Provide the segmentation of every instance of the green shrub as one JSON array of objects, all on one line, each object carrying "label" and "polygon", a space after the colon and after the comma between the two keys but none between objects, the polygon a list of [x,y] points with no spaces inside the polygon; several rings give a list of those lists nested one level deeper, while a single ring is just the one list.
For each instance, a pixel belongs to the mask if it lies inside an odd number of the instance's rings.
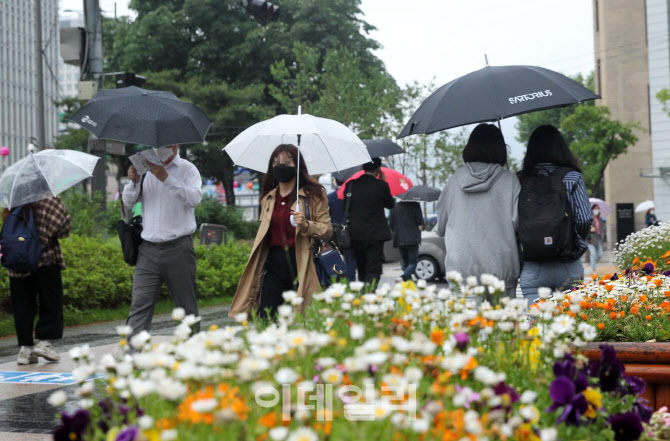
[{"label": "green shrub", "polygon": [[100,209],[101,197],[99,194],[91,195],[76,188],[62,192],[59,196],[66,207],[72,219],[70,234],[94,237],[102,234],[101,224],[104,218]]},{"label": "green shrub", "polygon": [[222,205],[217,198],[210,196],[205,196],[195,210],[196,221],[198,229],[202,223],[206,223],[223,225],[228,228],[228,236],[230,241],[232,235],[235,239],[250,240],[254,238],[258,229],[258,222],[248,222],[243,220],[242,215],[242,209],[239,207]]},{"label": "green shrub", "polygon": [[[133,267],[126,264],[123,259],[118,237],[111,237],[107,241],[97,237],[88,237],[74,234],[60,242],[67,269],[62,273],[65,307],[75,311],[86,311],[92,309],[110,309],[130,304],[132,293]],[[204,298],[232,296],[247,262],[250,251],[250,245],[243,242],[232,242],[223,247],[196,245],[197,265],[196,281],[198,298]],[[5,312],[11,312],[11,305],[9,299],[9,278],[5,268],[0,267],[0,309]],[[169,298],[167,288],[163,286],[160,296]]]}]

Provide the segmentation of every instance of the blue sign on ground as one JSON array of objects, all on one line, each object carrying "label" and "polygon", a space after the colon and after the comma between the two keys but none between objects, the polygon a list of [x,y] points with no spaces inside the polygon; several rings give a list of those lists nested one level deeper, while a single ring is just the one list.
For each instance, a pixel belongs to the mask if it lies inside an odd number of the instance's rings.
[{"label": "blue sign on ground", "polygon": [[[72,373],[37,372],[26,372],[0,371],[0,383],[35,384],[75,384]],[[92,380],[103,376],[100,373],[89,378],[88,380]]]}]

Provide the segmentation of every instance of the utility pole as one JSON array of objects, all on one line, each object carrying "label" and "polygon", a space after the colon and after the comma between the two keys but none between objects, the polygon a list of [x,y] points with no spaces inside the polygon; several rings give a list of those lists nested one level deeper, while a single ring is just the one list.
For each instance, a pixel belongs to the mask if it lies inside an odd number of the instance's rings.
[{"label": "utility pole", "polygon": [[38,148],[43,149],[46,143],[45,118],[44,80],[43,63],[42,22],[42,0],[35,0],[35,14],[36,64],[37,102],[36,116],[38,136],[37,137],[37,144]]},{"label": "utility pole", "polygon": [[[98,86],[98,90],[101,90],[103,86],[103,66],[102,43],[102,18],[99,0],[84,0],[85,26],[87,34],[88,55],[87,78],[90,81],[96,81]],[[89,135],[89,152],[100,158],[95,167],[92,180],[92,186],[93,194],[101,194],[101,211],[103,214],[103,219],[106,219],[106,183],[107,179],[106,172],[106,167],[105,152],[91,152],[92,139],[92,135]]]}]

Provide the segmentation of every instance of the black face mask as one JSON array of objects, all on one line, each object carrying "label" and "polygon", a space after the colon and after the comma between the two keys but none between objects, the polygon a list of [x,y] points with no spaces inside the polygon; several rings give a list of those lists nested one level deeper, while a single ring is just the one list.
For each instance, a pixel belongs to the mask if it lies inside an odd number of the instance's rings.
[{"label": "black face mask", "polygon": [[272,170],[274,179],[280,182],[284,183],[289,182],[296,177],[296,169],[294,166],[290,166],[283,164],[274,165]]}]

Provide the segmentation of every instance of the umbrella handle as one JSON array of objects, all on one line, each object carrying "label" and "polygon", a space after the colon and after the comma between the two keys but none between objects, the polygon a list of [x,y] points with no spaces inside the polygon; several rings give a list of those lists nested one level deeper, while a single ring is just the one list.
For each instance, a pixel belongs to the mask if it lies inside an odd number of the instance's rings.
[{"label": "umbrella handle", "polygon": [[[291,214],[290,218],[290,222],[293,227],[297,227],[298,226],[297,223],[295,223],[293,214],[292,216]],[[296,212],[298,212],[300,211],[300,207],[299,203],[297,203],[296,208]]]}]

